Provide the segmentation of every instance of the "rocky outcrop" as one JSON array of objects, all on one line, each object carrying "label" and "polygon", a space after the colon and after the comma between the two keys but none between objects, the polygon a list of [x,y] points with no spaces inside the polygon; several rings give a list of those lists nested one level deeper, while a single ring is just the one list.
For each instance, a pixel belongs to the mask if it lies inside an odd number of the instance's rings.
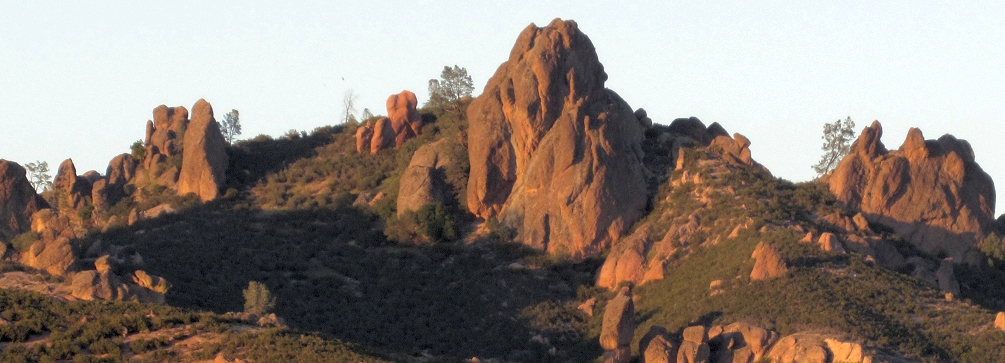
[{"label": "rocky outcrop", "polygon": [[648,343],[643,354],[643,358],[644,363],[672,363],[676,362],[676,351],[672,342],[662,335],[655,335]]},{"label": "rocky outcrop", "polygon": [[169,157],[182,154],[183,139],[189,122],[187,109],[181,106],[175,107],[168,107],[164,105],[160,105],[153,110],[153,120],[147,122],[144,143],[145,151],[144,166],[148,169],[152,169],[155,164],[163,162]]},{"label": "rocky outcrop", "polygon": [[822,336],[811,334],[802,334],[798,333],[781,338],[771,349],[766,356],[773,362],[780,363],[829,363],[827,350]]},{"label": "rocky outcrop", "polygon": [[417,110],[417,99],[413,92],[405,90],[398,94],[391,95],[386,102],[388,117],[384,117],[374,121],[369,121],[364,125],[360,126],[355,135],[357,152],[361,153],[368,149],[373,154],[381,150],[400,146],[409,140],[421,134],[422,119]]},{"label": "rocky outcrop", "polygon": [[956,296],[960,296],[961,293],[959,284],[955,276],[954,265],[951,259],[942,260],[936,273],[936,277],[939,289],[945,292],[950,293]]},{"label": "rocky outcrop", "polygon": [[[69,209],[78,210],[86,205],[86,197],[91,196],[92,185],[87,179],[77,175],[72,159],[67,159],[60,164],[53,182],[53,189],[56,193],[61,205],[57,206],[61,209]],[[61,204],[66,203],[66,205]]]},{"label": "rocky outcrop", "polygon": [[120,154],[112,159],[107,167],[105,177],[94,181],[91,193],[92,201],[95,211],[104,212],[119,202],[122,198],[126,197],[125,190],[125,186],[134,178],[137,167],[137,161],[129,154]]},{"label": "rocky outcrop", "polygon": [[900,150],[888,151],[880,140],[883,129],[878,121],[870,126],[864,129],[850,152],[827,178],[831,192],[848,207],[861,211],[867,221],[887,226],[923,251],[933,255],[945,254],[957,261],[975,262],[977,254],[973,252],[979,240],[996,228],[993,213],[995,205],[995,193],[993,181],[977,164],[969,143],[946,134],[937,140],[925,140],[920,130],[912,128]]},{"label": "rocky outcrop", "polygon": [[409,164],[401,178],[397,203],[397,212],[399,216],[409,211],[416,211],[424,205],[439,203],[446,204],[451,199],[450,186],[447,182],[445,168],[453,162],[446,151],[449,139],[441,139],[439,141],[421,146],[414,154]]},{"label": "rocky outcrop", "polygon": [[617,295],[608,302],[604,312],[600,340],[601,347],[605,350],[604,361],[614,363],[627,363],[631,357],[630,345],[634,336],[635,325],[634,316],[634,305],[631,291],[627,286],[619,291]]},{"label": "rocky outcrop", "polygon": [[684,339],[679,348],[676,361],[679,363],[708,363],[711,356],[710,346],[707,344],[708,338],[706,327],[702,326],[693,326],[684,329],[683,334]]},{"label": "rocky outcrop", "polygon": [[370,150],[371,145],[371,141],[373,137],[374,133],[372,121],[367,121],[367,123],[359,126],[355,133],[356,145],[356,149],[357,153],[362,153],[366,151]]},{"label": "rocky outcrop", "polygon": [[760,242],[756,247],[751,257],[755,260],[755,265],[749,277],[753,280],[763,280],[776,277],[784,276],[787,272],[787,265],[777,249],[774,246]]},{"label": "rocky outcrop", "polygon": [[575,22],[556,19],[543,29],[531,24],[521,33],[506,62],[500,66],[483,91],[468,107],[470,175],[467,188],[467,207],[479,218],[495,218],[515,231],[517,240],[533,247],[576,259],[595,255],[612,243],[642,216],[647,196],[641,146],[645,128],[628,104],[612,91],[603,87],[608,77],[589,38],[579,30]]},{"label": "rocky outcrop", "polygon": [[53,275],[63,275],[70,271],[82,253],[82,247],[69,218],[56,212],[52,209],[44,209],[32,214],[31,230],[41,237],[31,245],[26,253],[21,254],[20,259],[22,264],[39,270],[44,270]]},{"label": "rocky outcrop", "polygon": [[817,243],[821,250],[831,252],[842,254],[846,253],[837,236],[832,233],[828,232],[823,232],[820,236]]},{"label": "rocky outcrop", "polygon": [[193,193],[199,196],[202,201],[208,201],[217,198],[225,181],[225,174],[229,161],[226,150],[228,145],[221,132],[218,124],[214,118],[212,106],[204,100],[200,98],[193,107],[192,117],[184,136],[184,151],[181,170],[178,176],[178,195]]},{"label": "rocky outcrop", "polygon": [[137,270],[126,276],[118,276],[111,267],[109,256],[105,255],[95,262],[96,269],[79,272],[73,276],[71,284],[72,296],[82,300],[114,300],[164,304],[165,300],[165,294],[171,286],[166,280],[160,277],[150,275],[142,270]]},{"label": "rocky outcrop", "polygon": [[14,162],[0,159],[0,240],[7,241],[17,235],[30,230],[31,226],[31,216],[40,209],[48,208],[47,203],[37,195],[35,190],[31,185],[26,176],[26,170],[20,165]]},{"label": "rocky outcrop", "polygon": [[410,139],[415,137],[421,133],[422,121],[421,117],[417,110],[417,100],[416,95],[412,92],[404,89],[401,93],[390,96],[386,102],[386,107],[393,131],[395,135],[395,147],[400,146]]}]

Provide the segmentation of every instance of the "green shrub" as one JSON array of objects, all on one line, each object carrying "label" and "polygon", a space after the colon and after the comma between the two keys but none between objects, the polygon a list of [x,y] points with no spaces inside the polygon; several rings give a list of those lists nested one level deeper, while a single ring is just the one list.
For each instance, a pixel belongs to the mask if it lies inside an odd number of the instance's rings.
[{"label": "green shrub", "polygon": [[256,281],[250,281],[247,289],[243,290],[243,295],[245,299],[245,303],[244,306],[245,312],[258,315],[262,315],[270,311],[275,307],[276,300],[264,284]]},{"label": "green shrub", "polygon": [[37,241],[42,237],[39,234],[31,231],[16,235],[11,241],[12,247],[21,252],[27,252],[33,243]]}]

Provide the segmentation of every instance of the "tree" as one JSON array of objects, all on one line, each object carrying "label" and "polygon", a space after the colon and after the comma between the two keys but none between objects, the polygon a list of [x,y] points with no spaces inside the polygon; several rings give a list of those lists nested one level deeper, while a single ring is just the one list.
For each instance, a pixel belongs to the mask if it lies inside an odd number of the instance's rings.
[{"label": "tree", "polygon": [[52,189],[53,184],[51,180],[52,176],[48,174],[50,171],[47,162],[43,161],[37,161],[24,165],[27,172],[28,179],[33,188],[38,192],[39,192],[40,187],[42,192],[47,191]]},{"label": "tree", "polygon": [[243,290],[243,295],[245,299],[245,312],[257,315],[262,315],[268,312],[275,307],[276,300],[275,299],[263,283],[255,281],[250,281],[247,289]]},{"label": "tree", "polygon": [[818,163],[812,167],[819,177],[832,171],[837,165],[843,156],[847,155],[850,151],[854,136],[855,123],[849,116],[844,120],[838,120],[832,123],[825,124],[822,138],[824,142],[821,148],[824,153]]},{"label": "tree", "polygon": [[343,111],[342,115],[343,123],[348,124],[355,123],[356,121],[355,115],[356,110],[355,105],[359,97],[352,88],[345,91],[342,99]]},{"label": "tree", "polygon": [[232,111],[226,114],[221,124],[221,130],[228,144],[233,144],[237,135],[242,134],[239,118],[239,111],[233,108]]},{"label": "tree", "polygon": [[457,103],[463,97],[470,96],[474,88],[473,82],[466,69],[456,65],[452,67],[445,66],[442,72],[440,80],[432,79],[429,82],[429,90],[430,98],[426,105],[436,107],[448,107]]}]

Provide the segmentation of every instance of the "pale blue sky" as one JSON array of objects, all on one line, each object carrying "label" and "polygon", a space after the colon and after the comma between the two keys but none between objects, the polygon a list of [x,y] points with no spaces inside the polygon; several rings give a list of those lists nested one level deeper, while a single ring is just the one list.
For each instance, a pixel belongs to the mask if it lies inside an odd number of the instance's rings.
[{"label": "pale blue sky", "polygon": [[444,64],[466,66],[476,85],[476,95],[508,54],[519,32],[531,22],[543,26],[556,17],[576,20],[595,45],[609,76],[608,87],[622,95],[632,106],[645,108],[656,122],[667,123],[677,117],[695,116],[751,138],[754,157],[779,176],[796,181],[812,179],[811,165],[819,158],[821,125],[850,115],[862,128],[876,118],[883,123],[887,147],[896,149],[911,126],[921,128],[928,139],[949,133],[972,142],[979,164],[997,180],[1005,180],[1005,167],[999,160],[1005,113],[1005,3],[992,1],[787,1],[693,2],[547,1],[535,2],[425,1],[305,2],[268,1],[116,2],[19,1],[0,1],[0,157],[22,163],[44,159],[53,167],[72,156],[80,173],[93,168],[103,173],[108,161],[140,137],[153,108],[161,104],[190,107],[201,97],[212,103],[219,117],[231,109],[240,109],[245,139],[262,133],[278,136],[290,129],[305,130],[337,122],[342,92],[352,87],[360,96],[359,105],[383,114],[386,96],[409,88],[425,102],[427,81],[438,76]]}]

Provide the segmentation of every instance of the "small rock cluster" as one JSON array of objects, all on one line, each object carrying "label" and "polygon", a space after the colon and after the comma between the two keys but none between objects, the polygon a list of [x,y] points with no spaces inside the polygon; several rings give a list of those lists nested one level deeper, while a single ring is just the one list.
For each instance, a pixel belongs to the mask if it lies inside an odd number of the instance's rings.
[{"label": "small rock cluster", "polygon": [[388,116],[375,120],[369,120],[358,128],[355,135],[357,152],[362,153],[368,150],[372,155],[381,150],[400,146],[410,139],[421,134],[422,120],[417,110],[417,98],[413,92],[405,90],[398,94],[391,95],[386,102]]}]

